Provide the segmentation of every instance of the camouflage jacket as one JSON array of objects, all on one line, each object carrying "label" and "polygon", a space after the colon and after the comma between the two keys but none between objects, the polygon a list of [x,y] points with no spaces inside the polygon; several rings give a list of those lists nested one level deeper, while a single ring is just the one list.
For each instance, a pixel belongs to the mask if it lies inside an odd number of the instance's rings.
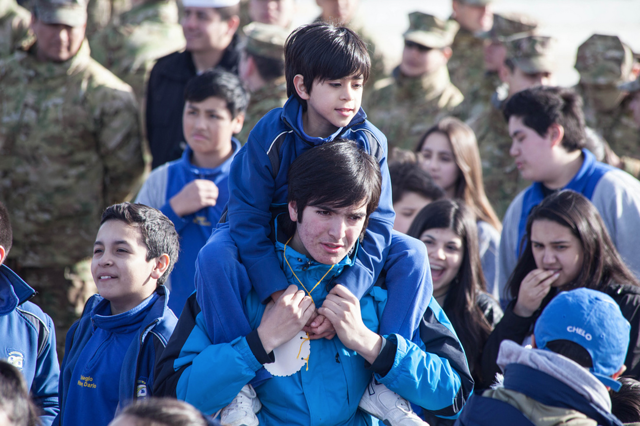
[{"label": "camouflage jacket", "polygon": [[26,47],[33,43],[33,37],[29,27],[31,16],[27,10],[17,4],[15,0],[0,0],[0,59],[10,55],[16,50],[21,47]]},{"label": "camouflage jacket", "polygon": [[178,10],[175,1],[155,1],[143,4],[121,15],[119,25],[110,24],[103,30],[94,35],[90,40],[92,57],[132,87],[139,102],[143,106],[144,94],[149,74],[157,59],[184,48],[185,44],[182,28],[178,22]]},{"label": "camouflage jacket", "polygon": [[497,72],[485,72],[480,84],[472,89],[469,95],[465,95],[465,99],[456,109],[454,113],[455,116],[464,121],[471,119],[480,115],[487,109],[491,109],[491,98],[501,84],[501,81]]},{"label": "camouflage jacket", "polygon": [[[87,5],[87,24],[85,36],[87,39],[91,39],[93,35],[102,30],[110,24],[118,25],[120,15],[131,9],[131,0],[88,0]],[[35,0],[27,0],[32,2]]]},{"label": "camouflage jacket", "polygon": [[460,29],[454,39],[451,47],[452,51],[452,55],[448,62],[448,67],[451,78],[451,82],[462,92],[465,97],[472,93],[481,83],[485,73],[484,66],[484,42],[467,30]]},{"label": "camouflage jacket", "polygon": [[80,50],[72,59],[62,63],[40,62],[35,58],[35,45],[30,52],[20,51],[0,63],[0,143],[0,199],[11,213],[14,226],[14,245],[10,256],[26,267],[66,266],[90,256],[102,211],[108,205],[128,199],[139,186],[145,168],[137,107],[131,88],[90,58],[89,47],[85,40]]},{"label": "camouflage jacket", "polygon": [[396,147],[404,149],[413,150],[418,143],[421,136],[442,117],[448,114],[463,101],[463,97],[459,90],[450,82],[447,67],[442,67],[439,71],[419,78],[409,78],[402,75],[397,67],[394,71],[392,77],[380,81],[375,85],[374,90],[366,100],[365,108],[370,122],[381,130],[387,137],[390,147]]},{"label": "camouflage jacket", "polygon": [[282,107],[287,100],[286,83],[284,76],[268,84],[251,94],[250,101],[245,114],[245,118],[242,130],[237,136],[238,140],[243,144],[248,140],[249,133],[262,117],[272,109]]},{"label": "camouflage jacket", "polygon": [[476,134],[482,166],[484,187],[488,198],[499,218],[503,217],[509,205],[520,191],[527,187],[530,183],[522,178],[509,152],[512,142],[502,111],[505,96],[495,92],[490,101],[490,106],[477,116],[467,122]]},{"label": "camouflage jacket", "polygon": [[[620,157],[624,164],[623,169],[640,180],[640,132],[629,108],[631,97],[627,96],[617,107],[610,111],[598,111],[594,106],[589,103],[588,97],[583,96],[584,103],[584,110],[586,125],[592,128],[604,138],[613,152]],[[585,91],[580,85],[576,85],[575,90],[582,95]]]}]

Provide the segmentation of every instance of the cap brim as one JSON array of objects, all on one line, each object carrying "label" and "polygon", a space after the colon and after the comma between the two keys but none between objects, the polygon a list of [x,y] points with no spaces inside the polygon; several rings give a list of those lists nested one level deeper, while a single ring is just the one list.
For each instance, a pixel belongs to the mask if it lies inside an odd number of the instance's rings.
[{"label": "cap brim", "polygon": [[604,374],[595,373],[591,373],[606,386],[610,388],[615,392],[619,391],[622,385],[621,383],[608,376],[602,375]]},{"label": "cap brim", "polygon": [[451,41],[439,36],[432,34],[420,31],[409,31],[404,34],[404,39],[421,45],[430,48],[438,49],[446,47],[451,45],[452,39]]},{"label": "cap brim", "polygon": [[47,7],[37,6],[37,18],[38,20],[48,24],[60,24],[72,27],[78,27],[86,24],[87,20],[87,16],[86,9],[83,7],[78,5],[78,7]]},{"label": "cap brim", "polygon": [[621,91],[630,92],[636,92],[640,91],[640,79],[637,78],[636,80],[629,82],[623,83],[618,85],[618,89]]},{"label": "cap brim", "polygon": [[553,72],[555,67],[553,63],[549,59],[541,58],[528,58],[524,59],[514,59],[513,61],[516,66],[521,69],[524,73],[531,74],[535,74],[545,72]]}]

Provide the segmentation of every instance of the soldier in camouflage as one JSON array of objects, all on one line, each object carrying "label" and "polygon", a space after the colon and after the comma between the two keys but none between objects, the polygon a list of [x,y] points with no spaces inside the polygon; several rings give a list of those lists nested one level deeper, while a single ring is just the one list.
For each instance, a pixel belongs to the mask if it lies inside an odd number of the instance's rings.
[{"label": "soldier in camouflage", "polygon": [[178,21],[178,10],[175,0],[145,0],[120,16],[118,25],[112,23],[89,39],[92,57],[132,87],[140,105],[144,105],[146,83],[150,72],[157,59],[173,52],[184,48],[185,44],[182,28]]},{"label": "soldier in camouflage", "polygon": [[241,132],[236,137],[244,144],[248,139],[249,133],[260,119],[272,109],[282,107],[287,99],[286,83],[284,75],[284,44],[289,32],[281,27],[254,22],[243,29],[246,36],[246,40],[239,65],[239,75],[245,85],[251,93],[250,101],[245,116],[244,124]]},{"label": "soldier in camouflage", "polygon": [[370,93],[373,88],[375,83],[386,76],[384,58],[381,52],[376,46],[371,35],[366,31],[364,18],[358,12],[360,0],[316,0],[317,5],[321,8],[321,15],[314,21],[321,21],[330,23],[336,25],[345,26],[357,33],[363,39],[366,44],[371,61],[371,67],[368,80],[365,89],[365,97]]},{"label": "soldier in camouflage", "polygon": [[595,130],[607,141],[611,151],[605,161],[628,172],[637,178],[640,178],[640,132],[633,118],[633,114],[629,107],[633,98],[626,92],[620,90],[617,86],[632,79],[633,53],[629,47],[623,44],[617,36],[613,36],[594,34],[578,48],[578,53],[575,67],[580,74],[580,80],[575,90],[582,95],[584,102],[584,109],[586,124]]},{"label": "soldier in camouflage", "polygon": [[490,102],[491,98],[501,83],[498,71],[504,63],[507,52],[505,41],[516,34],[525,35],[532,35],[537,27],[537,22],[529,16],[515,13],[507,14],[494,14],[494,20],[491,30],[480,35],[484,42],[484,73],[480,84],[470,89],[470,93],[465,95],[465,100],[456,110],[454,114],[463,121],[480,115],[485,109],[491,107]]},{"label": "soldier in camouflage", "polygon": [[92,59],[84,34],[86,19],[86,5],[76,0],[37,0],[31,26],[38,41],[27,51],[18,51],[11,57],[0,62],[0,163],[0,199],[7,207],[14,221],[14,244],[8,264],[38,291],[35,301],[55,322],[58,340],[58,350],[62,351],[66,331],[79,316],[88,296],[96,291],[89,270],[89,262],[102,211],[106,206],[127,200],[139,186],[145,167],[143,157],[137,107],[131,88]]},{"label": "soldier in camouflage", "polygon": [[448,65],[452,83],[459,88],[465,97],[476,87],[480,85],[484,75],[483,39],[478,36],[491,29],[493,24],[493,14],[491,10],[491,0],[452,0],[453,15],[451,19],[456,21],[461,28],[456,35],[451,46],[453,53]]},{"label": "soldier in camouflage", "polygon": [[530,185],[520,175],[509,153],[512,142],[502,111],[503,106],[508,98],[518,92],[535,86],[551,84],[555,67],[552,58],[553,39],[549,37],[531,35],[527,36],[516,36],[506,40],[507,54],[499,73],[504,84],[496,90],[491,99],[491,106],[478,115],[467,121],[476,134],[483,168],[483,180],[487,196],[499,217],[503,217],[510,203],[520,191]]},{"label": "soldier in camouflage", "polygon": [[0,0],[0,58],[7,57],[19,48],[27,46],[33,42],[33,36],[30,30],[29,25],[31,17],[29,11],[18,5],[16,0]]},{"label": "soldier in camouflage", "polygon": [[369,120],[385,134],[391,147],[413,150],[423,134],[442,117],[448,114],[464,100],[459,90],[451,83],[447,68],[447,61],[451,54],[450,45],[459,26],[453,21],[443,21],[433,16],[419,12],[409,14],[410,26],[404,35],[405,45],[401,64],[393,72],[392,77],[378,82],[374,87],[374,91],[364,101]]},{"label": "soldier in camouflage", "polygon": [[619,85],[619,88],[621,91],[629,93],[631,100],[629,103],[629,108],[632,113],[633,119],[635,123],[637,128],[640,129],[640,79],[636,78],[635,80]]},{"label": "soldier in camouflage", "polygon": [[293,18],[296,11],[296,0],[241,0],[240,5],[240,13],[241,25],[243,28],[251,22],[255,22],[279,26],[285,29],[291,30]]}]

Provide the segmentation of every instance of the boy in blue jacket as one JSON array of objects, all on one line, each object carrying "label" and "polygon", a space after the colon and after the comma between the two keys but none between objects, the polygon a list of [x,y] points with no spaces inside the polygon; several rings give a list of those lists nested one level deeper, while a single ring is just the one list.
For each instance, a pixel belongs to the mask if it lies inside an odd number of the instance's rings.
[{"label": "boy in blue jacket", "polygon": [[0,357],[18,369],[23,375],[33,400],[41,410],[40,420],[43,426],[50,426],[59,412],[58,399],[58,389],[59,369],[56,348],[55,329],[51,318],[36,305],[28,301],[36,292],[14,272],[3,263],[12,247],[13,236],[8,210],[0,203],[0,337]]},{"label": "boy in blue jacket", "polygon": [[113,419],[117,411],[135,399],[147,397],[153,387],[153,369],[178,320],[168,306],[169,291],[163,286],[177,258],[179,249],[178,236],[171,221],[156,209],[139,204],[123,203],[108,207],[102,215],[101,224],[94,245],[91,272],[99,292],[88,300],[81,318],[73,324],[66,336],[65,352],[59,389],[61,407],[58,422],[64,426],[86,425],[105,426]]},{"label": "boy in blue jacket", "polygon": [[191,79],[185,88],[185,105],[183,113],[183,131],[187,145],[181,158],[154,169],[137,196],[136,202],[157,208],[173,222],[180,237],[181,243],[180,258],[164,285],[172,291],[169,306],[178,317],[188,297],[194,290],[195,261],[198,253],[207,241],[219,219],[229,199],[229,187],[228,180],[231,163],[240,148],[240,143],[233,135],[238,133],[242,128],[249,97],[240,80],[236,75],[220,70],[212,70]]},{"label": "boy in blue jacket", "polygon": [[[377,158],[382,174],[382,189],[379,206],[373,213],[354,263],[343,271],[337,280],[359,299],[367,293],[380,273],[390,247],[394,218],[387,161],[387,144],[384,135],[366,120],[366,115],[360,107],[363,87],[369,75],[371,64],[365,43],[352,30],[323,23],[315,23],[298,28],[290,35],[285,46],[285,73],[289,99],[283,108],[274,109],[262,118],[250,133],[247,144],[237,155],[231,167],[227,223],[213,233],[208,243],[216,247],[220,253],[236,251],[261,301],[276,300],[288,286],[273,245],[269,239],[273,206],[284,205],[287,199],[287,173],[292,162],[305,151],[340,137],[355,141],[363,150]],[[219,268],[207,268],[207,275],[196,272],[197,300],[202,310],[208,333],[216,343],[226,343],[249,333],[251,329],[243,309],[244,300],[240,295],[246,295],[249,289],[241,288],[246,282],[237,278],[239,272],[227,264],[219,264]],[[411,340],[419,340],[416,331],[429,302],[431,291],[428,263],[423,249],[408,250],[405,258],[407,275],[387,282],[389,293],[387,308],[381,322],[381,333],[397,333]],[[306,329],[312,339],[332,338],[335,334],[330,322],[315,312]],[[253,385],[268,377],[262,370]],[[231,239],[220,231],[228,226]]]}]

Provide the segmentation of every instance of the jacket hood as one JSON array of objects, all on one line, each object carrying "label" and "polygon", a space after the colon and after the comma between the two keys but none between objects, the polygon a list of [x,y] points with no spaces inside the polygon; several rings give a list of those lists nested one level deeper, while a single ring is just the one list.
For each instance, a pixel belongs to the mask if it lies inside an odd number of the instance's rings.
[{"label": "jacket hood", "polygon": [[366,113],[361,107],[347,126],[341,128],[334,134],[326,138],[322,138],[312,137],[305,134],[301,126],[298,126],[298,118],[302,110],[302,106],[296,97],[293,94],[287,101],[281,111],[281,120],[299,136],[304,141],[314,146],[333,140],[338,137],[341,137],[342,135],[353,127],[364,123],[367,117]]},{"label": "jacket hood", "polygon": [[0,267],[0,315],[8,314],[35,295],[36,291],[32,288],[13,271],[3,263]]},{"label": "jacket hood", "polygon": [[587,370],[568,358],[547,350],[525,348],[510,340],[506,340],[501,343],[497,361],[498,366],[504,371],[508,364],[520,364],[540,371],[564,383],[590,402],[607,412],[611,413],[611,402],[608,391],[602,382],[601,382]]}]

